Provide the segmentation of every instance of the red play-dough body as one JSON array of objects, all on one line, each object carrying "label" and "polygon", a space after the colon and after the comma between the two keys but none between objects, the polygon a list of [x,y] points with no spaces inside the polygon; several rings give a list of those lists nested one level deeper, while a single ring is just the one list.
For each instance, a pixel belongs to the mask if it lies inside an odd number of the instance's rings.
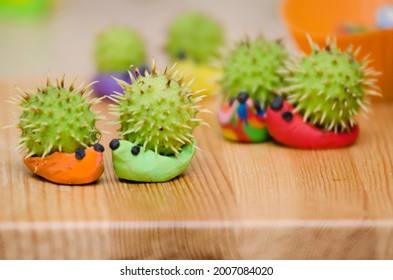
[{"label": "red play-dough body", "polygon": [[79,185],[91,183],[97,180],[104,172],[103,154],[94,150],[94,146],[89,148],[85,149],[85,157],[79,161],[76,157],[74,153],[67,153],[57,152],[45,157],[33,157],[25,158],[24,161],[27,167],[34,173],[52,182],[62,184],[75,185]]},{"label": "red play-dough body", "polygon": [[311,149],[320,149],[339,148],[353,144],[357,139],[359,132],[358,126],[356,124],[350,132],[340,133],[335,133],[331,131],[324,131],[308,123],[305,123],[302,116],[296,113],[293,114],[292,120],[288,122],[282,118],[282,114],[287,111],[293,112],[293,108],[287,101],[283,101],[283,105],[281,109],[277,111],[273,110],[269,105],[267,112],[267,117],[266,122],[269,133],[275,140],[285,145],[298,148]]}]

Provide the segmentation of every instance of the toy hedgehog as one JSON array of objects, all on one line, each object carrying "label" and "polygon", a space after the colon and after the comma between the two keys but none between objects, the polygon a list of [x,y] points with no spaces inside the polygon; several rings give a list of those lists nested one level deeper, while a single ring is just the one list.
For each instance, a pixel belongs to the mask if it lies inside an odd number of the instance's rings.
[{"label": "toy hedgehog", "polygon": [[287,53],[279,41],[269,41],[261,37],[255,40],[247,40],[238,44],[225,60],[223,69],[224,73],[221,82],[224,99],[224,104],[219,111],[219,119],[224,137],[231,140],[246,142],[260,142],[268,139],[268,134],[265,125],[265,107],[271,102],[279,88],[282,88],[284,81],[283,76],[276,72],[284,66],[284,62],[289,58]]},{"label": "toy hedgehog", "polygon": [[11,100],[23,110],[15,127],[21,129],[21,140],[17,149],[28,149],[24,161],[28,168],[36,174],[50,181],[61,184],[86,184],[96,181],[104,172],[103,157],[104,147],[98,143],[100,132],[96,126],[96,121],[104,118],[97,115],[89,109],[101,100],[96,98],[88,101],[87,97],[92,93],[87,89],[90,85],[76,89],[73,84],[67,89],[64,85],[64,75],[61,81],[56,80],[56,85],[52,84],[48,77],[46,86],[31,92],[25,92],[21,91],[21,95]]},{"label": "toy hedgehog", "polygon": [[133,67],[136,77],[135,79],[131,73],[132,85],[118,79],[119,85],[123,88],[124,94],[117,94],[110,98],[117,104],[111,104],[110,108],[117,119],[115,123],[120,125],[119,131],[124,139],[113,139],[109,145],[112,150],[114,169],[119,178],[128,180],[144,182],[158,182],[167,181],[181,174],[188,166],[195,152],[196,142],[192,132],[199,125],[207,124],[196,116],[199,112],[203,112],[198,103],[204,96],[194,97],[195,93],[184,83],[184,77],[179,77],[173,67],[165,70],[162,74],[158,72],[154,60],[150,74],[146,72],[144,78],[137,68]]},{"label": "toy hedgehog", "polygon": [[335,42],[331,43],[327,40],[327,46],[322,50],[309,39],[312,50],[311,55],[289,61],[280,72],[286,76],[287,86],[280,89],[281,96],[277,96],[270,106],[267,112],[267,125],[269,132],[273,138],[282,143],[290,146],[302,148],[336,148],[352,144],[358,137],[358,126],[355,121],[355,117],[361,109],[367,112],[367,107],[370,103],[368,95],[380,95],[377,88],[374,84],[379,73],[367,67],[367,56],[361,63],[355,59],[358,51],[353,52],[351,47],[344,51],[339,50]]},{"label": "toy hedgehog", "polygon": [[188,58],[197,63],[207,63],[213,58],[217,58],[219,54],[219,50],[224,44],[224,33],[222,27],[216,22],[206,15],[196,12],[189,12],[181,15],[174,20],[170,26],[168,32],[167,50],[169,55],[172,60]]},{"label": "toy hedgehog", "polygon": [[134,30],[124,27],[113,26],[105,30],[97,36],[94,47],[94,56],[97,69],[97,73],[94,80],[99,82],[94,84],[95,93],[101,96],[110,95],[115,91],[121,91],[121,88],[112,77],[113,77],[130,82],[128,71],[131,65],[138,65],[140,69],[144,68],[146,59],[145,44],[141,36]]},{"label": "toy hedgehog", "polygon": [[[181,15],[173,21],[168,30],[168,36],[166,49],[171,61],[177,61],[177,67],[181,72],[190,74],[195,80],[190,86],[191,90],[196,91],[199,89],[206,89],[205,94],[209,94],[217,91],[218,87],[217,82],[221,75],[221,69],[212,65],[212,61],[219,57],[219,51],[224,45],[224,32],[221,26],[207,15],[197,12],[189,12]],[[186,82],[190,81],[190,78],[185,77]]]}]

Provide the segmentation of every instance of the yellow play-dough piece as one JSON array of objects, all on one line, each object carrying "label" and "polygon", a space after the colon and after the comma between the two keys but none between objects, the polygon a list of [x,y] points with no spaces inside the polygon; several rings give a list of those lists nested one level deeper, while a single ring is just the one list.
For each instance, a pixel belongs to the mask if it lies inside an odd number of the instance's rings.
[{"label": "yellow play-dough piece", "polygon": [[213,94],[219,90],[219,80],[222,74],[222,69],[217,67],[213,67],[207,64],[198,64],[190,60],[182,60],[175,63],[178,70],[188,76],[185,78],[186,84],[194,77],[194,81],[190,86],[191,91],[196,91],[204,89],[206,90],[197,94],[202,95],[209,95]]}]

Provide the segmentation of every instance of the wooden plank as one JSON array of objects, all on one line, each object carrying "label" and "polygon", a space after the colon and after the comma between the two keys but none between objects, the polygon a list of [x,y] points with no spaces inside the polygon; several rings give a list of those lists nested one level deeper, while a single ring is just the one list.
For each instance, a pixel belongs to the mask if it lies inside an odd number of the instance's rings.
[{"label": "wooden plank", "polygon": [[[0,259],[121,259],[125,258],[168,259],[247,259],[251,258],[286,259],[389,259],[393,258],[393,127],[393,104],[380,103],[375,105],[369,121],[359,118],[361,133],[356,145],[338,150],[312,151],[291,149],[272,142],[259,144],[241,144],[222,140],[215,114],[203,116],[212,127],[197,128],[195,132],[202,152],[198,152],[187,171],[180,177],[170,182],[158,184],[131,183],[118,180],[113,172],[108,142],[117,135],[114,128],[104,122],[98,123],[101,129],[112,131],[113,135],[104,135],[106,172],[97,183],[87,186],[65,186],[49,183],[31,174],[23,164],[22,157],[9,147],[17,143],[19,131],[11,129],[1,130],[0,152],[4,160],[0,162]],[[0,102],[1,125],[10,124],[15,108],[8,103]],[[10,83],[0,83],[1,100],[8,99],[14,92]],[[217,101],[210,99],[205,102],[205,106],[216,112]],[[107,113],[106,104],[100,104],[96,109]]]}]

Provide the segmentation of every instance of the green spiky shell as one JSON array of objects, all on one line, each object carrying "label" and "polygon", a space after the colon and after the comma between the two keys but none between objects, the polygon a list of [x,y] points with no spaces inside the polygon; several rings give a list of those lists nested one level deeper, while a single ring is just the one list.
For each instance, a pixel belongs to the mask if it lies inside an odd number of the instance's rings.
[{"label": "green spiky shell", "polygon": [[287,75],[288,86],[280,91],[287,96],[289,103],[295,107],[295,112],[299,112],[304,118],[304,120],[324,129],[337,132],[348,131],[354,126],[355,122],[354,118],[358,113],[361,107],[367,111],[367,106],[369,102],[367,95],[380,95],[373,89],[378,89],[374,84],[375,79],[368,79],[368,77],[378,75],[373,69],[366,69],[367,65],[366,61],[360,62],[355,59],[356,53],[352,53],[352,47],[342,52],[335,43],[320,51],[315,45],[311,54],[300,59],[288,63],[285,70],[281,72]]},{"label": "green spiky shell", "polygon": [[207,63],[209,60],[218,56],[219,48],[224,45],[224,31],[220,25],[209,17],[203,14],[196,12],[190,12],[181,15],[175,19],[169,28],[168,35],[167,50],[170,57],[174,62],[178,57],[179,53],[184,53],[185,56],[199,63]]},{"label": "green spiky shell", "polygon": [[91,111],[89,108],[100,100],[96,99],[89,101],[85,98],[90,92],[85,93],[88,89],[75,90],[73,85],[69,88],[64,88],[64,80],[58,82],[56,86],[51,84],[49,79],[47,85],[32,92],[24,92],[21,96],[20,100],[18,104],[22,111],[17,127],[22,130],[21,141],[19,144],[21,148],[26,147],[28,150],[28,156],[44,156],[57,151],[72,153],[79,147],[88,147],[95,143],[100,132],[95,126],[96,120],[101,118]]},{"label": "green spiky shell", "polygon": [[118,79],[119,84],[124,90],[124,94],[118,94],[111,98],[118,104],[111,105],[111,109],[118,119],[115,123],[120,124],[120,131],[125,140],[127,140],[137,145],[142,145],[145,149],[154,151],[159,154],[164,155],[178,154],[186,144],[194,145],[194,137],[192,133],[195,127],[205,123],[195,116],[202,111],[197,104],[203,97],[193,97],[196,92],[192,92],[184,83],[182,77],[178,77],[173,71],[174,67],[168,70],[166,69],[163,74],[158,73],[153,62],[152,72],[144,77],[140,75],[138,69],[134,67],[137,77],[136,81],[130,73],[132,81],[132,85]]},{"label": "green spiky shell", "polygon": [[145,46],[143,39],[137,32],[131,29],[123,27],[112,27],[99,34],[95,42],[94,56],[95,58],[97,69],[100,73],[115,72],[125,72],[132,64],[137,65],[143,65],[146,59]]},{"label": "green spiky shell", "polygon": [[278,89],[282,87],[283,83],[283,77],[276,72],[285,65],[284,63],[288,57],[288,54],[279,41],[270,41],[260,37],[259,39],[239,43],[229,54],[225,61],[223,69],[223,76],[221,81],[223,92],[227,98],[233,98],[243,91],[247,92],[251,98],[259,100],[264,109],[274,97]]}]

